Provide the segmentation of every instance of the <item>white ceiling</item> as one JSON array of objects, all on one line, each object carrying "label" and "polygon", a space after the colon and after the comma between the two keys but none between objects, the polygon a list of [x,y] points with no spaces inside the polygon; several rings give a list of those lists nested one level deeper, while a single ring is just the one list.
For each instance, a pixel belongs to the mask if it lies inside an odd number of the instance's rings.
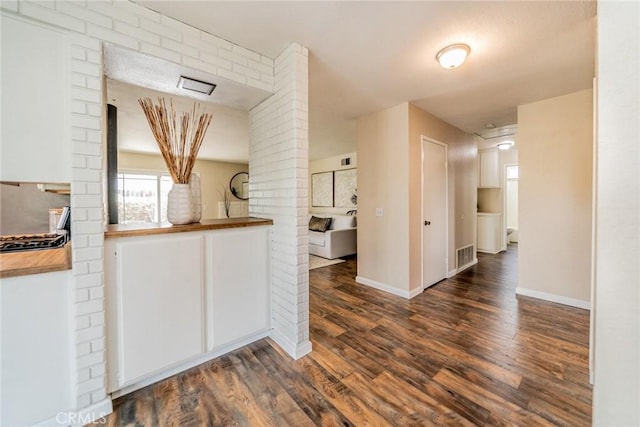
[{"label": "white ceiling", "polygon": [[[596,3],[584,1],[522,1],[484,2],[431,1],[317,2],[173,1],[137,0],[140,4],[267,56],[274,58],[293,41],[309,47],[310,160],[355,151],[355,118],[407,101],[468,132],[480,131],[488,121],[500,126],[516,123],[519,105],[591,87],[594,71]],[[467,43],[471,48],[471,55],[463,66],[454,70],[442,70],[434,58],[438,50],[451,43]]]},{"label": "white ceiling", "polygon": [[[167,98],[167,94],[155,90],[132,85],[119,81],[107,79],[107,98],[109,103],[117,107],[118,115],[118,151],[160,154],[159,150],[142,109],[137,100],[148,96],[155,103],[158,97],[163,97]],[[205,111],[213,114],[213,118],[201,146],[198,157],[202,159],[206,159],[240,163],[246,163],[248,159],[249,120],[247,111],[222,105],[198,101]],[[176,112],[191,111],[194,100],[190,98],[171,96]]]}]

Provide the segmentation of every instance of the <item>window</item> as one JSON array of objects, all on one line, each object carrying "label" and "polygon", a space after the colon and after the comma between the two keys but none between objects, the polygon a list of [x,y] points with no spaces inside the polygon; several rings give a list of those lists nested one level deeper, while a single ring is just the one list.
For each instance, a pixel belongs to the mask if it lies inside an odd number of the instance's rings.
[{"label": "window", "polygon": [[124,172],[118,174],[118,213],[119,223],[123,224],[132,223],[141,223],[162,222],[167,221],[166,205],[167,195],[172,185],[172,180],[166,173],[146,172]]}]

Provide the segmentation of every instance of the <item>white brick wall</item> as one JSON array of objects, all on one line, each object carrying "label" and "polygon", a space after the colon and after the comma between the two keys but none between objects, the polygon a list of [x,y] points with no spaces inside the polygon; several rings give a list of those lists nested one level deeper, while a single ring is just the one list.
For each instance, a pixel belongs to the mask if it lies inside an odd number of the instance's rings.
[{"label": "white brick wall", "polygon": [[[103,257],[103,154],[105,150],[103,145],[102,42],[108,42],[159,57],[254,87],[271,91],[274,85],[273,60],[128,1],[43,1],[39,2],[2,0],[0,6],[3,10],[68,30],[71,38],[70,119],[72,126],[72,207],[74,314],[74,324],[76,361],[75,384],[76,410],[101,405],[106,397],[105,315]],[[294,82],[283,82],[290,90],[285,95],[290,98],[297,93]],[[306,69],[306,53],[302,54],[299,47],[295,54]],[[299,84],[304,86],[304,96],[306,105],[306,70],[305,77]],[[297,323],[293,329],[308,340],[308,332],[300,333]],[[306,163],[296,175],[306,176]],[[296,245],[297,241],[294,233],[290,243]],[[305,130],[303,147],[307,147]],[[306,127],[306,106],[303,120]],[[295,262],[294,258],[287,258],[287,262]],[[289,64],[290,52],[285,65]]]},{"label": "white brick wall", "polygon": [[307,175],[308,167],[308,50],[297,44],[292,44],[275,61],[275,94],[250,111],[251,128],[249,172],[250,176],[249,199],[249,215],[273,219],[271,267],[272,273],[272,337],[293,357],[298,358],[311,351],[311,344],[309,340],[308,305],[309,300],[307,215],[308,209]]}]

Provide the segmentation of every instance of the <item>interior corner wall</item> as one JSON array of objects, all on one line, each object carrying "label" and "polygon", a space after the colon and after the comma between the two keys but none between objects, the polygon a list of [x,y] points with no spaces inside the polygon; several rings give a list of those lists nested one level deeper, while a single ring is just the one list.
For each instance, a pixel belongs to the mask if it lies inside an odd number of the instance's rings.
[{"label": "interior corner wall", "polygon": [[640,175],[638,166],[640,161],[640,80],[640,2],[598,2],[597,113],[596,245],[596,271],[593,315],[595,322],[594,359],[593,426],[640,426],[640,266]]},{"label": "interior corner wall", "polygon": [[[408,298],[409,294],[409,229],[408,225],[409,213],[409,170],[408,166],[409,152],[408,142],[409,104],[403,103],[394,107],[362,117],[357,119],[358,187],[358,231],[357,235],[358,251],[358,281]],[[382,210],[382,216],[375,215],[378,208]]]},{"label": "interior corner wall", "polygon": [[593,92],[589,89],[524,105],[518,107],[519,192],[519,248],[518,293],[540,297],[577,306],[588,307],[590,298],[592,196]]},{"label": "interior corner wall", "polygon": [[[229,183],[234,174],[241,172],[248,172],[248,164],[244,163],[235,163],[206,160],[196,160],[193,171],[200,174],[201,182],[202,206],[202,219],[212,219],[220,217],[219,213],[218,204],[223,201],[221,193],[224,189],[229,189]],[[161,155],[135,153],[129,152],[118,152],[119,169],[124,169],[148,171],[167,172],[167,167]],[[233,201],[241,201],[232,197]]]},{"label": "interior corner wall", "polygon": [[307,220],[308,210],[308,50],[295,43],[287,48],[275,61],[275,94],[250,110],[249,215],[273,219],[271,239],[271,337],[289,354],[296,359],[312,351],[309,337],[308,224]]},{"label": "interior corner wall", "polygon": [[476,241],[477,167],[477,146],[473,135],[466,133],[413,105],[409,105],[409,176],[408,186],[410,194],[409,209],[409,218],[410,276],[411,290],[422,286],[422,173],[422,135],[446,144],[448,148],[448,221],[449,253],[447,254],[450,274],[455,271],[456,249],[472,244]]},{"label": "interior corner wall", "polygon": [[[315,173],[340,170],[355,169],[357,168],[357,155],[355,151],[351,153],[347,153],[337,156],[310,161],[309,162],[309,193],[308,197],[310,202],[309,205],[309,213],[322,213],[345,214],[348,210],[357,209],[357,205],[348,208],[340,207],[314,207],[311,205],[312,195],[311,175]],[[347,157],[350,158],[350,165],[344,166],[341,165],[341,160]]]}]

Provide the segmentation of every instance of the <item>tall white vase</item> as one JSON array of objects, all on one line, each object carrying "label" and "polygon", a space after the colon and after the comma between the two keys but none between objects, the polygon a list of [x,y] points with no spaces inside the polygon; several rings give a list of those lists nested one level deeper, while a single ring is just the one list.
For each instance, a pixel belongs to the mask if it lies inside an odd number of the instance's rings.
[{"label": "tall white vase", "polygon": [[171,224],[178,225],[191,223],[193,215],[192,208],[191,192],[189,184],[180,184],[174,183],[168,194],[167,205],[167,219]]},{"label": "tall white vase", "polygon": [[192,201],[192,222],[200,222],[202,215],[202,206],[201,189],[201,185],[200,178],[198,174],[192,173],[190,177],[190,182],[189,184],[191,193]]}]

